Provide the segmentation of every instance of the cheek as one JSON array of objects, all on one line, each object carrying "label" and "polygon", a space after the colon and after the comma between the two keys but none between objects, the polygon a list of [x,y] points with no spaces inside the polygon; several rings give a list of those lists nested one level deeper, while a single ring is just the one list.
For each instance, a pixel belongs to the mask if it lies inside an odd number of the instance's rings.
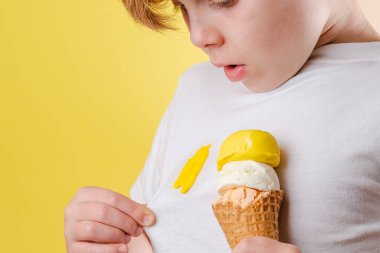
[{"label": "cheek", "polygon": [[[252,2],[256,2],[255,6],[239,11],[244,15],[237,16],[234,23],[235,28],[231,32],[231,36],[234,41],[234,47],[242,48],[244,50],[249,50],[248,55],[255,57],[258,62],[264,62],[275,57],[280,57],[292,52],[296,48],[304,43],[305,28],[301,24],[305,22],[301,19],[305,16],[302,12],[302,8],[296,5],[293,0],[293,5],[287,1],[275,1],[271,0],[261,1],[256,1],[252,0]],[[239,43],[243,40],[243,44]]]},{"label": "cheek", "polygon": [[246,24],[245,29],[244,36],[251,39],[256,43],[264,47],[276,45],[285,42],[296,34],[299,27],[298,25],[299,21],[294,12],[284,10],[280,10],[274,9],[273,11],[269,11],[263,12],[259,14],[253,18],[246,17],[242,22]]}]

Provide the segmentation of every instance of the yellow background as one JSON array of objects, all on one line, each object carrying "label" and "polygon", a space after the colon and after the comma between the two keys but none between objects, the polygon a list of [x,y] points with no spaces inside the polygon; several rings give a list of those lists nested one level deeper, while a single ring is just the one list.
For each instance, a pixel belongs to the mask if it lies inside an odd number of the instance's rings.
[{"label": "yellow background", "polygon": [[[59,1],[55,0],[11,1],[2,0],[0,7],[0,190],[1,194],[0,221],[0,252],[7,252],[65,253],[63,229],[63,210],[80,186],[95,185],[107,188],[128,195],[129,189],[143,165],[159,122],[175,91],[179,75],[193,63],[208,60],[205,55],[190,44],[188,35],[181,21],[182,32],[171,32],[161,35],[135,25],[128,16],[120,0],[79,0]],[[378,1],[362,0],[369,17],[376,27],[380,27],[380,20],[376,20],[376,11],[380,6]]]},{"label": "yellow background", "polygon": [[1,202],[0,215],[0,252],[51,252],[58,253],[65,252],[63,229],[63,210],[80,186],[97,185],[128,195],[129,189],[143,165],[159,122],[175,91],[179,75],[193,63],[207,59],[203,53],[192,46],[185,28],[178,33],[172,32],[162,35],[136,25],[132,22],[120,0],[82,0],[76,1],[39,0],[35,1],[1,1],[0,10],[0,172]]}]

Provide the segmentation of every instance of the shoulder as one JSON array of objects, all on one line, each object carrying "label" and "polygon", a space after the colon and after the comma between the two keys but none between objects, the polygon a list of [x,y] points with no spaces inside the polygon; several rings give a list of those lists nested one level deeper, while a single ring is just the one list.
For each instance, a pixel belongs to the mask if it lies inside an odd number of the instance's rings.
[{"label": "shoulder", "polygon": [[192,65],[183,72],[182,76],[186,76],[195,74],[199,74],[211,72],[217,70],[217,68],[207,61],[202,62],[196,63]]},{"label": "shoulder", "polygon": [[182,82],[185,86],[188,83],[192,83],[194,86],[194,83],[199,83],[210,84],[210,85],[216,82],[225,81],[225,77],[221,68],[218,68],[214,66],[209,62],[200,62],[195,64],[194,64],[187,69],[181,74],[180,79],[179,79],[181,84]]},{"label": "shoulder", "polygon": [[198,108],[211,106],[211,101],[219,105],[223,101],[228,100],[232,97],[236,96],[239,92],[240,86],[232,85],[225,75],[223,69],[216,67],[209,62],[201,62],[191,66],[182,73],[179,79],[177,91],[175,96],[176,108],[181,107],[185,110],[194,110],[193,106]]}]

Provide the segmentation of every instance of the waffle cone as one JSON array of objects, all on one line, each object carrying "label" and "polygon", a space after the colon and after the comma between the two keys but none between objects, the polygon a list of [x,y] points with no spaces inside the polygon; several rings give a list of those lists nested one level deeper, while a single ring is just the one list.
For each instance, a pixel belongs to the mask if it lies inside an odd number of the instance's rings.
[{"label": "waffle cone", "polygon": [[[239,202],[222,196],[212,204],[213,211],[224,233],[228,243],[232,250],[244,237],[251,236],[263,236],[278,240],[279,240],[278,219],[280,206],[283,198],[283,191],[281,190],[258,191],[254,189],[246,187],[238,187],[233,190],[240,190],[238,194],[242,195]],[[242,199],[246,198],[250,194],[254,194],[254,199],[242,203]]]}]

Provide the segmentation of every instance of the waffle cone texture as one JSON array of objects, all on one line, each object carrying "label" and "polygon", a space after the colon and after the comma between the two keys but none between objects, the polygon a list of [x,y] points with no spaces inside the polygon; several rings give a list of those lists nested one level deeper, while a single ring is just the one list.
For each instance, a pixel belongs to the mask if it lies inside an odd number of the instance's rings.
[{"label": "waffle cone texture", "polygon": [[255,196],[254,199],[242,204],[241,201],[236,201],[224,198],[223,202],[221,197],[212,204],[212,208],[217,219],[224,233],[228,243],[232,249],[244,238],[248,236],[262,236],[271,238],[279,241],[278,219],[280,207],[283,197],[283,190],[278,190],[258,191],[254,189],[246,187],[244,187],[243,191],[239,191],[245,195],[240,197],[243,199],[247,195],[247,191],[254,191]]}]

